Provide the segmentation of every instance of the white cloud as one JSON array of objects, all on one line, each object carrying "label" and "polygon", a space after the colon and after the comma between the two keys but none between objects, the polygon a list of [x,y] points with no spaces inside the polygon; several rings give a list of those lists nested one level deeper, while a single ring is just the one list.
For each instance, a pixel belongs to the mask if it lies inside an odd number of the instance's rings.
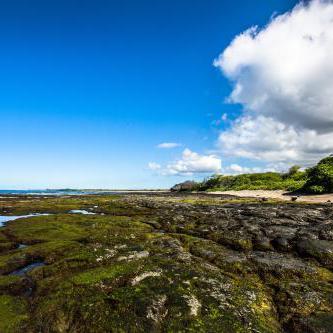
[{"label": "white cloud", "polygon": [[251,28],[235,38],[229,46],[214,63],[233,82],[234,87],[230,97],[230,102],[243,104],[244,114],[235,121],[230,129],[220,135],[219,144],[224,152],[239,156],[270,161],[279,161],[312,162],[333,151],[333,10],[333,1],[314,0],[307,4],[301,3],[290,12],[276,17],[262,31],[255,27]]},{"label": "white cloud", "polygon": [[157,163],[153,162],[149,162],[148,164],[148,168],[155,171],[161,169],[161,165]]},{"label": "white cloud", "polygon": [[230,170],[235,172],[238,173],[242,173],[244,169],[245,168],[237,164],[233,164],[229,166],[229,168]]},{"label": "white cloud", "polygon": [[278,170],[274,167],[273,166],[265,168],[255,167],[246,167],[236,164],[232,164],[224,169],[223,168],[223,173],[226,174],[242,174],[247,173],[245,174],[256,173],[272,171],[276,171]]},{"label": "white cloud", "polygon": [[167,149],[175,148],[181,146],[181,144],[172,142],[164,142],[166,143],[161,143],[157,145],[158,148]]},{"label": "white cloud", "polygon": [[234,124],[232,128],[220,134],[218,142],[220,147],[226,154],[255,159],[276,162],[290,161],[291,162],[301,162],[307,164],[317,160],[319,156],[323,156],[327,155],[333,151],[333,133],[318,133],[314,130],[305,129],[301,130],[297,130],[293,127],[264,116],[250,117],[245,116],[238,119]]},{"label": "white cloud", "polygon": [[149,163],[150,169],[155,170],[159,170],[162,175],[190,175],[200,173],[218,173],[221,169],[221,159],[214,155],[201,155],[186,148],[183,152],[181,158],[175,161],[170,163],[163,167],[158,164],[153,162]]},{"label": "white cloud", "polygon": [[186,148],[182,154],[182,158],[172,163],[168,164],[165,170],[166,174],[183,174],[204,173],[218,173],[221,169],[221,159],[214,155],[201,155]]}]

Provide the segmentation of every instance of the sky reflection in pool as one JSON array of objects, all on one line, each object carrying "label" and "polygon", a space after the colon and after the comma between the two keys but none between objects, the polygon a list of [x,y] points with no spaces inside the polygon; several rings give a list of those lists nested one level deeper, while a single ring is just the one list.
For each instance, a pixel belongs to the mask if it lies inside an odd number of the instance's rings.
[{"label": "sky reflection in pool", "polygon": [[3,227],[7,222],[19,219],[31,217],[38,216],[47,215],[51,215],[49,214],[28,214],[30,215],[13,216],[6,216],[0,215],[0,227]]},{"label": "sky reflection in pool", "polygon": [[88,210],[72,210],[68,213],[80,214],[89,215],[96,215],[95,213],[87,211]]}]

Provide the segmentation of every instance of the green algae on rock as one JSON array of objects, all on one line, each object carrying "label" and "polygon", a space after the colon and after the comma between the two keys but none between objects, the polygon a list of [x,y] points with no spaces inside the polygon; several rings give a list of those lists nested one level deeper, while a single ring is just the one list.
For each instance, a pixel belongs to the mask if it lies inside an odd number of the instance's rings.
[{"label": "green algae on rock", "polygon": [[7,295],[0,295],[0,332],[6,333],[10,333],[23,332],[26,323],[28,318],[27,302],[19,297],[15,297]]},{"label": "green algae on rock", "polygon": [[[220,197],[213,198],[200,195],[129,195],[115,196],[99,195],[53,198],[31,197],[1,198],[0,209],[13,215],[38,213],[53,213],[53,215],[33,217],[9,222],[0,231],[0,332],[180,332],[277,332],[331,332],[333,313],[333,277],[331,262],[331,251],[333,240],[333,212],[328,205],[302,205],[252,201]],[[28,271],[24,276],[10,276],[11,272],[37,262],[46,264]],[[72,210],[85,210],[96,214],[68,214]],[[23,243],[28,247],[17,247]]]}]

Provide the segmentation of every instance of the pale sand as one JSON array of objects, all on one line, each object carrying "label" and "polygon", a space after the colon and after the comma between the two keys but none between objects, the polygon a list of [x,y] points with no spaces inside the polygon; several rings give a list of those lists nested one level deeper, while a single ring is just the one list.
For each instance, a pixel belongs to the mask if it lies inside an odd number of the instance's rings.
[{"label": "pale sand", "polygon": [[[278,199],[287,201],[291,201],[291,198],[295,196],[287,193],[289,192],[278,190],[271,190],[273,191],[265,190],[243,190],[239,191],[225,191],[207,192],[213,194],[227,194],[236,196],[241,197],[253,197],[264,198],[262,197],[269,198]],[[329,201],[333,202],[333,193],[329,194],[315,195],[295,195],[298,197],[297,201],[303,202],[318,203],[325,203]]]}]

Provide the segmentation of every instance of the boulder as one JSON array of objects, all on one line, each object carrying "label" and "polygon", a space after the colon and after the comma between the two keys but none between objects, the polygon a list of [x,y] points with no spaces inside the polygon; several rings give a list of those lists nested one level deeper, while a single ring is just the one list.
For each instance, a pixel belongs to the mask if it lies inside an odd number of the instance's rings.
[{"label": "boulder", "polygon": [[318,260],[322,264],[328,268],[333,270],[333,242],[324,240],[305,239],[298,242],[297,247],[298,252],[303,256],[312,257]]},{"label": "boulder", "polygon": [[253,242],[253,246],[255,250],[262,251],[272,251],[273,249],[273,248],[270,242],[270,239],[264,236],[257,235],[259,236],[256,236]]},{"label": "boulder", "polygon": [[192,181],[185,181],[185,182],[174,185],[171,189],[172,192],[191,191],[193,191],[197,188],[198,184],[196,182]]},{"label": "boulder", "polygon": [[283,251],[287,252],[290,251],[291,247],[287,239],[279,236],[274,239],[273,239],[272,243],[275,248],[279,251]]}]

